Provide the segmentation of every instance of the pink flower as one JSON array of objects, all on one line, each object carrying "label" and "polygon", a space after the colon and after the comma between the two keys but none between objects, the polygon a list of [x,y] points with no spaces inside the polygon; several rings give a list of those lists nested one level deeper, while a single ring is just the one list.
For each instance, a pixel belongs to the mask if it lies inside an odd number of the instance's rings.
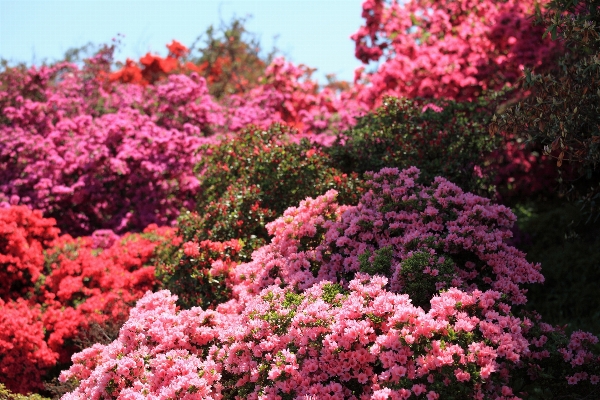
[{"label": "pink flower", "polygon": [[411,389],[414,394],[418,396],[426,392],[426,386],[423,384],[414,384]]},{"label": "pink flower", "polygon": [[189,257],[198,257],[200,254],[199,247],[198,243],[192,242],[187,242],[183,244],[183,246],[184,254]]},{"label": "pink flower", "polygon": [[434,391],[429,391],[426,396],[427,398],[427,400],[436,400],[440,398],[440,395]]}]

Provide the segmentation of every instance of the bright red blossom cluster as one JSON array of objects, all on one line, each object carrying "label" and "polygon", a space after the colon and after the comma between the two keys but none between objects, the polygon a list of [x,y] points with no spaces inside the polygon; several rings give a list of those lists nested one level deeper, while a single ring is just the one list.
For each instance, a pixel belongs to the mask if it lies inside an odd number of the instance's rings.
[{"label": "bright red blossom cluster", "polygon": [[146,291],[154,289],[157,285],[153,266],[149,264],[153,257],[156,245],[162,241],[170,241],[174,232],[172,228],[159,228],[155,225],[150,226],[141,234],[128,234],[120,238],[111,231],[100,231],[91,236],[74,239],[68,235],[60,236],[54,220],[42,218],[41,211],[32,211],[22,205],[0,209],[0,220],[3,231],[0,250],[3,283],[0,299],[1,330],[0,347],[3,355],[0,359],[1,380],[11,390],[23,393],[43,388],[42,381],[45,372],[59,363],[68,363],[76,348],[73,343],[93,324],[115,323],[126,319],[130,308]]}]

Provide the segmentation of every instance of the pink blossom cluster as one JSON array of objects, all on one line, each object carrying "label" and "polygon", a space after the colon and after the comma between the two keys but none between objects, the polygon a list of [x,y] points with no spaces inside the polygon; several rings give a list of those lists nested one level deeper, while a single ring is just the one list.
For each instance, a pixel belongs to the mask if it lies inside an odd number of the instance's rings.
[{"label": "pink blossom cluster", "polygon": [[[131,399],[213,399],[236,398],[259,399],[304,398],[343,399],[403,399],[414,398],[440,399],[450,394],[468,398],[519,399],[512,387],[516,379],[526,374],[526,367],[541,362],[531,357],[530,344],[525,335],[534,325],[530,319],[513,317],[509,304],[502,302],[502,294],[493,290],[467,292],[454,288],[433,297],[428,312],[411,304],[409,296],[386,291],[387,278],[358,273],[345,290],[328,281],[319,282],[300,294],[287,287],[270,286],[249,300],[240,315],[196,308],[179,311],[175,305],[176,298],[167,291],[146,294],[132,311],[117,340],[108,345],[95,345],[73,356],[73,366],[61,374],[61,381],[76,380],[81,382],[76,390],[64,396],[63,400],[120,398]],[[577,377],[595,382],[598,376],[579,371]],[[582,360],[581,365],[598,367],[599,358]]]},{"label": "pink blossom cluster", "polygon": [[[526,262],[525,254],[505,242],[512,236],[511,229],[516,218],[508,207],[491,204],[490,200],[468,193],[441,177],[436,178],[430,187],[419,184],[419,171],[415,166],[402,171],[394,168],[385,168],[374,174],[367,173],[369,190],[355,207],[339,206],[335,203],[336,191],[330,191],[324,196],[302,202],[299,207],[288,209],[281,218],[267,225],[268,232],[274,236],[270,244],[260,249],[254,254],[253,261],[235,268],[234,293],[241,298],[254,295],[268,285],[282,284],[303,290],[322,280],[329,280],[347,284],[355,273],[368,271],[378,257],[381,265],[377,272],[389,277],[389,289],[395,293],[410,292],[414,295],[423,290],[428,290],[427,304],[431,295],[448,287],[459,287],[467,290],[492,289],[505,294],[512,304],[524,304],[526,300],[524,284],[544,282],[539,266]],[[411,269],[416,264],[421,268]]]},{"label": "pink blossom cluster", "polygon": [[542,38],[544,26],[534,26],[529,17],[534,14],[535,7],[543,7],[548,1],[521,0],[517,1],[466,0],[454,1],[413,0],[405,2],[394,0],[364,0],[362,15],[366,21],[352,37],[356,44],[355,55],[364,63],[379,61],[375,71],[366,74],[361,70],[356,70],[357,81],[363,79],[367,85],[359,97],[371,105],[380,103],[383,94],[409,98],[420,97],[452,98],[459,100],[474,99],[487,90],[498,90],[506,84],[514,84],[522,75],[523,67],[533,68],[547,65],[558,46],[556,42]]},{"label": "pink blossom cluster", "polygon": [[[538,267],[526,261],[523,254],[506,244],[515,217],[508,208],[491,204],[488,200],[464,192],[443,178],[436,178],[430,187],[419,183],[419,170],[413,167],[403,171],[388,168],[371,175],[367,191],[357,206],[338,206],[335,190],[315,199],[309,198],[267,226],[274,240],[253,253],[251,262],[234,267],[229,271],[232,299],[210,311],[197,307],[179,311],[170,292],[147,293],[136,305],[114,343],[94,346],[72,356],[73,366],[61,374],[61,381],[80,382],[77,388],[62,399],[149,398],[215,399],[234,398],[263,399],[301,398],[354,399],[440,399],[452,393],[462,398],[518,399],[525,394],[517,392],[518,381],[534,382],[548,362],[561,363],[563,374],[557,377],[564,387],[576,388],[596,384],[600,373],[600,359],[593,347],[598,339],[587,333],[575,333],[570,340],[547,340],[561,334],[538,319],[516,316],[518,306],[526,301],[524,284],[543,281]],[[420,287],[428,290],[427,304],[414,304]],[[196,242],[184,243],[184,252],[194,255],[198,251]]]},{"label": "pink blossom cluster", "polygon": [[114,82],[108,85],[97,77],[100,53],[82,68],[66,63],[20,71],[14,68],[0,74],[0,107],[3,115],[0,119],[0,202],[27,205],[57,219],[60,228],[73,234],[89,234],[98,229],[111,229],[119,233],[142,229],[153,222],[162,225],[174,222],[182,207],[192,208],[198,191],[198,180],[192,170],[201,160],[201,145],[218,143],[222,135],[234,134],[249,124],[267,127],[274,122],[285,122],[298,128],[301,135],[325,143],[334,141],[333,133],[348,128],[365,108],[348,93],[339,95],[330,89],[320,91],[305,67],[299,67],[278,58],[267,69],[262,85],[243,95],[232,95],[220,104],[210,96],[205,80],[196,73],[171,75],[153,85],[144,86]]},{"label": "pink blossom cluster", "polygon": [[[31,69],[19,77],[23,86],[38,85],[35,89],[45,99],[37,101],[9,91],[0,92],[0,103],[4,101],[3,113],[8,122],[0,127],[0,200],[6,203],[27,205],[57,219],[60,227],[73,234],[89,234],[98,229],[112,229],[118,232],[129,230],[141,230],[150,223],[169,224],[177,216],[181,207],[191,207],[196,194],[198,181],[193,172],[193,166],[201,160],[197,151],[203,144],[214,143],[214,139],[204,138],[182,130],[170,129],[157,125],[158,111],[151,117],[130,104],[126,104],[126,95],[119,99],[118,109],[113,112],[92,112],[89,108],[96,106],[87,100],[78,71],[72,66],[67,68],[68,73],[56,84],[49,84],[50,76],[60,71],[58,67]],[[20,81],[15,78],[6,82],[17,86]],[[168,81],[164,88],[175,83]]]}]

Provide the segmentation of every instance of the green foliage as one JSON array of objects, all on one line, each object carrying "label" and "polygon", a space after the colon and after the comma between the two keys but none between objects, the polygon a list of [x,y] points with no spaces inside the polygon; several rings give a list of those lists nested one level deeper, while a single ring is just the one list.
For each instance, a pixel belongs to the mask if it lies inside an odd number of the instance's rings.
[{"label": "green foliage", "polygon": [[[338,137],[336,144],[327,150],[337,167],[346,173],[355,172],[362,174],[367,171],[378,171],[384,167],[396,167],[401,169],[416,165],[421,171],[421,179],[430,183],[435,176],[444,176],[465,190],[490,197],[495,190],[492,184],[491,176],[478,176],[473,170],[478,167],[486,171],[486,156],[500,144],[500,138],[489,136],[487,126],[492,113],[490,104],[484,101],[469,103],[460,103],[449,100],[398,99],[389,97],[384,100],[383,106],[358,120],[356,126]],[[440,113],[429,107],[422,113],[423,108],[429,104],[442,108]]]},{"label": "green foliage", "polygon": [[569,194],[570,198],[582,201],[590,212],[600,214],[600,171],[597,167],[600,160],[600,57],[600,16],[598,9],[600,2],[596,0],[572,1],[561,0],[551,2],[546,13],[537,15],[537,22],[545,25],[553,40],[560,40],[564,45],[565,53],[558,59],[554,69],[549,73],[539,73],[526,70],[522,84],[524,89],[531,92],[530,96],[498,116],[498,127],[506,129],[511,129],[544,148],[544,153],[556,160],[556,164],[561,173],[561,192]]},{"label": "green foliage", "polygon": [[454,262],[449,258],[440,257],[437,255],[431,255],[426,249],[414,252],[411,256],[405,259],[402,263],[400,273],[404,282],[403,292],[409,295],[414,305],[427,309],[430,307],[430,299],[442,288],[447,288],[454,277]]},{"label": "green foliage", "polygon": [[5,400],[49,400],[49,399],[38,394],[31,394],[25,395],[13,393],[6,388],[4,384],[0,383],[0,399]]},{"label": "green foliage", "polygon": [[[248,128],[238,136],[224,141],[217,146],[206,148],[207,154],[196,168],[201,184],[200,194],[195,211],[204,221],[193,228],[204,230],[212,240],[221,241],[236,238],[251,238],[250,242],[243,244],[247,250],[244,255],[269,239],[264,224],[273,220],[291,206],[296,206],[307,197],[315,197],[323,194],[330,189],[337,189],[340,204],[356,204],[362,191],[356,175],[347,175],[332,167],[332,161],[319,146],[304,140],[297,144],[290,141],[287,135],[294,133],[284,125],[275,124],[267,131],[262,131],[255,127]],[[212,214],[206,217],[215,209],[224,210]]]},{"label": "green foliage", "polygon": [[341,302],[340,299],[335,300],[338,294],[344,294],[344,290],[342,286],[338,283],[328,283],[323,285],[322,290],[323,294],[322,295],[323,300],[329,304],[336,306],[341,306]]},{"label": "green foliage", "polygon": [[238,248],[230,242],[221,243],[209,242],[200,242],[198,256],[187,256],[179,244],[170,244],[159,248],[158,253],[159,261],[155,271],[156,277],[162,284],[164,288],[169,290],[178,296],[177,304],[181,307],[187,309],[197,306],[207,309],[211,308],[230,299],[230,290],[226,283],[226,273],[210,273],[211,266],[216,261],[222,262],[229,266],[239,261]]},{"label": "green foliage", "polygon": [[379,249],[374,252],[374,256],[369,250],[359,256],[360,267],[360,271],[372,275],[378,274],[386,276],[388,275],[391,267],[391,262],[393,258],[393,248],[391,245]]},{"label": "green foliage", "polygon": [[544,285],[535,285],[529,289],[527,308],[538,311],[549,324],[567,325],[568,331],[583,330],[600,334],[600,304],[598,300],[598,282],[600,282],[600,222],[585,224],[586,216],[581,209],[563,200],[556,200],[552,202],[523,203],[515,208],[518,226],[526,235],[519,247],[527,253],[527,259],[532,262],[540,262],[542,266],[541,272],[545,277]]}]

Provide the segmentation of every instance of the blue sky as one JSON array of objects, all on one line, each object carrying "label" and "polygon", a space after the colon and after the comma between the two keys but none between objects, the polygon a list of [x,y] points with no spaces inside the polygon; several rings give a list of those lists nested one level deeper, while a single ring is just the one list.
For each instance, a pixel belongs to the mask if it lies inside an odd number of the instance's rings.
[{"label": "blue sky", "polygon": [[44,0],[0,0],[0,57],[9,61],[11,66],[21,61],[29,65],[60,60],[68,49],[82,46],[89,42],[96,44],[109,43],[119,33],[125,35],[114,59],[123,61],[128,57],[136,60],[148,52],[164,56],[168,53],[165,45],[175,39],[188,46],[211,25],[219,27],[221,22],[228,23],[235,16],[240,17],[253,16],[246,22],[246,30],[258,36],[263,50],[270,50],[275,45],[286,58],[296,63],[302,63],[319,70],[313,75],[323,84],[327,73],[335,73],[339,79],[352,80],[354,69],[362,64],[354,56],[354,45],[348,37],[357,30],[363,21],[361,17],[361,0],[189,0],[154,1],[140,0],[113,1],[109,0],[76,0],[66,1]]}]

